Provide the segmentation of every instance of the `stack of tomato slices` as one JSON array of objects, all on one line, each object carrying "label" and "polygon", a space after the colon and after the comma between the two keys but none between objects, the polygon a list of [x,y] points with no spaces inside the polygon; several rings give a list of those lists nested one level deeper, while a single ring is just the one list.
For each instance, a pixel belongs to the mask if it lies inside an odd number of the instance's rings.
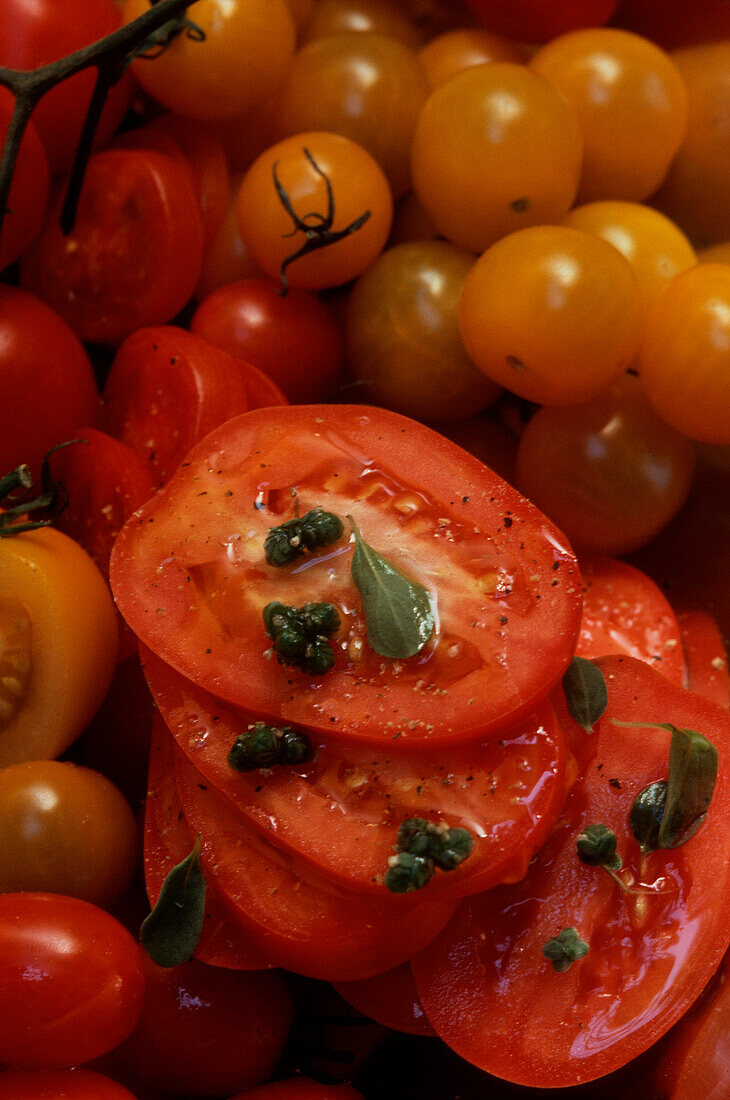
[{"label": "stack of tomato slices", "polygon": [[[225,423],[195,447],[169,483],[127,522],[113,550],[110,573],[117,604],[139,639],[145,672],[159,712],[153,739],[145,835],[146,886],[154,903],[169,871],[188,855],[197,837],[208,890],[198,958],[230,968],[277,966],[353,988],[412,961],[419,993],[431,1027],[467,1059],[508,1080],[544,1086],[572,1084],[608,1073],[663,1034],[701,991],[730,941],[730,829],[730,723],[711,620],[679,622],[659,590],[633,567],[604,560],[585,562],[583,579],[564,537],[534,506],[477,460],[421,424],[387,411],[360,406],[284,406],[248,412]],[[670,734],[646,722],[698,728],[717,748],[721,765],[707,819],[680,850],[643,856],[627,825],[631,801],[646,784],[666,778]],[[282,650],[263,610],[275,603],[300,624],[302,607],[334,607],[337,626],[326,631],[330,668],[314,670]],[[592,730],[577,722],[561,683],[575,655],[594,658],[605,651],[625,654],[598,662],[608,687],[608,709]],[[575,856],[575,834],[595,820],[613,828],[632,890],[650,876],[650,886],[626,895],[610,877]],[[296,762],[236,767],[231,749],[262,729],[292,731],[308,748]],[[540,947],[567,927],[577,927],[590,950],[565,973],[556,973]],[[336,516],[342,528],[321,545],[300,544],[302,517]],[[272,532],[292,538],[281,563],[268,554]],[[707,687],[713,702],[686,690],[687,678]],[[645,724],[618,728],[612,718]],[[392,984],[412,993],[412,979]],[[638,1036],[627,1054],[626,1033]]]}]

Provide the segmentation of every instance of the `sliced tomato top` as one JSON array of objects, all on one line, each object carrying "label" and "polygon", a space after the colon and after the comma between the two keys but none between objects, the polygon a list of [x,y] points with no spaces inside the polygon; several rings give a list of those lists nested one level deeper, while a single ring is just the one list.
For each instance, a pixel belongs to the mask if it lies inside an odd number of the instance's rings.
[{"label": "sliced tomato top", "polygon": [[[349,738],[440,743],[500,729],[530,712],[559,679],[573,654],[583,595],[574,557],[564,538],[537,509],[480,462],[432,430],[389,411],[358,406],[290,406],[251,411],[222,425],[196,446],[168,485],[127,523],[116,544],[111,565],[112,583],[120,609],[143,643],[202,688],[261,715]],[[437,624],[425,647],[407,659],[382,658],[369,645],[361,598],[350,575],[354,540],[348,515],[369,544],[411,580],[427,588]],[[297,608],[308,602],[328,601],[337,609],[341,625],[332,639],[336,664],[326,675],[314,676],[274,659],[261,614],[271,600]],[[263,544],[270,529],[318,506],[338,515],[346,528],[341,540],[279,569],[266,563]]]},{"label": "sliced tomato top", "polygon": [[[608,687],[608,708],[589,735],[563,712],[560,716],[577,757],[579,773],[556,829],[522,881],[463,901],[442,935],[412,962],[418,987],[430,1023],[458,1054],[494,1075],[524,1085],[546,1088],[573,1086],[609,1074],[652,1046],[694,1002],[722,959],[730,937],[730,715],[716,704],[673,684],[643,662],[626,656],[599,659]],[[709,811],[698,831],[680,847],[643,853],[629,828],[629,813],[637,795],[650,784],[667,778],[671,732],[648,724],[666,722],[703,733],[719,750],[719,772]],[[606,825],[615,833],[625,893],[603,868],[584,864],[577,855],[576,838],[591,824]],[[589,949],[563,972],[555,972],[542,947],[571,928]],[[638,728],[616,725],[613,720],[642,723]]]},{"label": "sliced tomato top", "polygon": [[474,849],[456,869],[438,873],[422,888],[421,897],[462,896],[523,877],[534,854],[548,836],[565,800],[567,749],[550,702],[497,737],[451,747],[447,755],[432,748],[393,753],[369,746],[317,738],[312,746],[313,760],[296,766],[275,766],[248,772],[234,771],[227,757],[237,738],[254,726],[256,715],[227,706],[189,682],[152,655],[143,653],[146,675],[156,702],[179,747],[195,767],[201,783],[210,785],[274,846],[285,849],[343,887],[388,897],[384,880],[403,820],[416,817],[470,831]]}]

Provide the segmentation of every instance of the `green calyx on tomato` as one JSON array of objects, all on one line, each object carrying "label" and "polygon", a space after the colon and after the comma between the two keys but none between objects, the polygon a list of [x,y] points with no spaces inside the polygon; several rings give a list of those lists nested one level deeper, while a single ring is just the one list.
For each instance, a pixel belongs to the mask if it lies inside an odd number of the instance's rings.
[{"label": "green calyx on tomato", "polygon": [[276,728],[262,722],[256,724],[245,733],[238,736],[228,754],[228,762],[235,771],[244,772],[273,767],[275,765],[294,765],[309,761],[313,758],[313,746],[306,734],[299,730],[289,727]]},{"label": "green calyx on tomato", "polygon": [[426,587],[411,579],[375,550],[364,540],[351,516],[347,516],[351,523],[355,539],[355,548],[351,565],[351,574],[363,601],[368,641],[372,649],[381,656],[396,659],[406,659],[419,653],[432,635],[435,625],[435,617],[432,600]]},{"label": "green calyx on tomato", "polygon": [[470,832],[463,828],[450,828],[445,824],[414,817],[405,819],[399,827],[396,845],[396,854],[390,858],[388,870],[384,878],[384,884],[393,893],[400,894],[422,888],[431,878],[436,868],[446,871],[456,869],[473,851],[474,839]]},{"label": "green calyx on tomato", "polygon": [[183,13],[174,17],[152,32],[129,56],[128,63],[136,59],[152,60],[158,58],[183,32],[191,41],[202,42],[206,40],[205,31]]},{"label": "green calyx on tomato", "polygon": [[309,149],[304,147],[302,151],[315,172],[324,180],[327,192],[327,210],[325,214],[310,212],[301,217],[295,212],[289,195],[282,185],[277,172],[278,160],[272,166],[273,182],[280,202],[294,223],[293,233],[302,232],[306,238],[301,247],[283,259],[280,266],[281,294],[286,294],[288,287],[286,271],[290,264],[300,258],[314,251],[333,244],[357,231],[367,222],[371,215],[371,210],[366,210],[343,229],[336,231],[332,229],[335,215],[335,204],[333,191],[330,179],[317,163]]},{"label": "green calyx on tomato", "polygon": [[332,647],[327,640],[339,627],[340,619],[333,605],[326,603],[308,603],[299,608],[285,605],[278,601],[272,601],[263,609],[263,619],[267,634],[273,641],[273,648],[280,663],[297,667],[311,675],[319,676],[329,671],[334,666],[335,656]]},{"label": "green calyx on tomato", "polygon": [[265,557],[268,564],[277,567],[282,567],[290,564],[309,551],[334,544],[340,539],[344,531],[342,521],[334,514],[317,507],[308,511],[304,516],[295,518],[270,529],[264,544]]},{"label": "green calyx on tomato", "polygon": [[586,956],[589,950],[589,945],[581,939],[576,929],[572,927],[567,927],[545,943],[542,949],[542,953],[546,959],[550,960],[554,971],[562,973],[568,970],[572,964]]},{"label": "green calyx on tomato", "polygon": [[[67,500],[64,486],[54,481],[50,469],[50,456],[59,449],[82,440],[69,440],[54,447],[45,455],[41,468],[41,484],[36,496],[29,495],[34,485],[28,465],[20,465],[0,478],[0,538],[5,538],[52,525],[65,508]],[[30,513],[40,511],[43,515],[43,519],[29,520],[24,518]],[[23,494],[19,497],[15,495],[19,489]]]},{"label": "green calyx on tomato", "polygon": [[142,923],[140,930],[140,941],[147,953],[158,966],[170,968],[190,960],[200,939],[205,911],[206,882],[201,867],[201,839],[198,835],[188,856],[170,870],[164,881],[154,908]]}]

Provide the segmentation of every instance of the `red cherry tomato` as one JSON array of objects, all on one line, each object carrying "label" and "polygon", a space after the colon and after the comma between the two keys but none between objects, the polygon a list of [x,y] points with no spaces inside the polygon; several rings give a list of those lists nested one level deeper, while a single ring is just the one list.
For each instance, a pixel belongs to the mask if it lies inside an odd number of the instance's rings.
[{"label": "red cherry tomato", "polygon": [[349,1084],[328,1085],[307,1077],[297,1077],[267,1083],[230,1098],[230,1100],[363,1100],[362,1094]]},{"label": "red cherry tomato", "polygon": [[5,1100],[97,1100],[135,1100],[134,1094],[117,1082],[92,1070],[78,1069],[37,1071],[33,1070],[8,1070],[0,1075],[0,1099]]},{"label": "red cherry tomato", "polygon": [[481,23],[495,33],[526,42],[542,42],[574,29],[600,25],[608,21],[618,5],[618,0],[539,0],[466,0],[467,5]]},{"label": "red cherry tomato", "polygon": [[113,916],[85,901],[53,894],[10,893],[0,895],[0,1003],[13,1009],[5,1012],[0,1037],[0,1060],[18,1067],[44,1069],[71,1067],[97,1057],[117,1046],[133,1030],[142,1009],[145,976],[139,949],[129,933]]},{"label": "red cherry tomato", "polygon": [[341,379],[344,365],[343,337],[330,311],[313,293],[293,286],[282,296],[275,281],[263,278],[249,278],[220,287],[201,301],[190,323],[191,331],[235,357],[248,361],[261,369],[280,386],[292,403],[312,403],[330,399]]},{"label": "red cherry tomato", "polygon": [[[49,194],[49,173],[46,155],[33,122],[29,121],[23,136],[17,156],[0,238],[0,272],[21,255],[41,226]],[[14,106],[14,98],[8,89],[0,87],[0,149],[4,145]]]}]

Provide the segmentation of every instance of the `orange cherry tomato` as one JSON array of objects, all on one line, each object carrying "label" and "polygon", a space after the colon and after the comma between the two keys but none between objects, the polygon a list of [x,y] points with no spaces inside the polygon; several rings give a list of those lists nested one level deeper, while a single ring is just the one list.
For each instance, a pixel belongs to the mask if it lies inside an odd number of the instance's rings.
[{"label": "orange cherry tomato", "polygon": [[117,657],[118,631],[116,614],[108,587],[93,560],[76,542],[51,527],[0,539],[0,737],[0,766],[60,755],[82,731],[102,702],[111,681]]},{"label": "orange cherry tomato", "polygon": [[702,263],[675,276],[649,308],[638,359],[638,369],[645,392],[659,414],[678,431],[697,441],[719,444],[730,444],[730,266],[722,263]]},{"label": "orange cherry tomato", "polygon": [[[273,278],[279,278],[284,265],[286,276],[291,285],[315,290],[339,285],[357,277],[379,254],[387,239],[392,219],[392,195],[383,171],[363,147],[345,136],[323,132],[307,132],[279,141],[258,157],[243,177],[237,200],[239,227],[243,243],[263,271]],[[312,236],[326,242],[330,233],[337,239],[311,251]],[[302,248],[310,251],[292,260]],[[274,175],[282,190],[278,193]]]},{"label": "orange cherry tomato", "polygon": [[552,83],[569,101],[579,117],[584,144],[583,167],[578,195],[579,201],[613,198],[640,201],[651,195],[661,183],[685,133],[687,122],[687,97],[682,77],[670,57],[651,41],[616,28],[599,28],[574,31],[559,37],[542,47],[529,62],[530,67]]},{"label": "orange cherry tomato", "polygon": [[536,226],[505,236],[482,255],[467,275],[460,299],[459,314],[461,333],[466,350],[477,366],[495,382],[530,401],[552,405],[576,404],[596,397],[625,370],[634,357],[639,339],[639,306],[636,279],[629,262],[610,243],[590,233],[568,227]]},{"label": "orange cherry tomato", "polygon": [[543,78],[523,65],[507,62],[496,62],[467,68],[433,90],[420,112],[412,147],[413,189],[440,234],[464,248],[480,253],[500,237],[525,226],[560,221],[572,205],[578,185],[583,145],[575,113],[562,95]]},{"label": "orange cherry tomato", "polygon": [[650,206],[634,202],[604,200],[573,207],[564,221],[565,225],[592,233],[606,240],[621,252],[631,264],[635,274],[643,315],[649,303],[666,285],[674,275],[694,265],[697,261],[697,255],[685,234],[668,218]]},{"label": "orange cherry tomato", "polygon": [[346,329],[346,355],[350,376],[358,382],[361,399],[427,422],[470,416],[491,404],[500,393],[500,387],[484,375],[467,356],[459,334],[457,317],[459,296],[474,259],[472,254],[446,241],[430,240],[403,243],[383,252],[355,283],[348,297]]},{"label": "orange cherry tomato", "polygon": [[676,51],[672,58],[685,84],[688,101],[688,119],[685,137],[673,161],[662,187],[651,200],[686,232],[696,248],[730,239],[730,204],[726,201],[730,186],[730,159],[726,154],[730,133],[730,38],[721,41],[704,43]]},{"label": "orange cherry tomato", "polygon": [[345,32],[383,33],[393,36],[414,49],[421,45],[423,36],[398,0],[317,0],[309,19],[303,27],[302,41],[307,42],[320,38]]},{"label": "orange cherry tomato", "polygon": [[327,131],[344,135],[367,149],[384,171],[396,198],[410,189],[410,148],[418,114],[428,94],[427,80],[415,51],[392,35],[343,33],[316,39],[300,49],[275,97],[274,124],[277,137],[283,138],[306,131]]},{"label": "orange cherry tomato", "polygon": [[472,66],[495,61],[522,62],[526,60],[525,50],[515,42],[477,27],[463,27],[448,31],[431,39],[420,50],[419,57],[426,74],[430,87],[434,88],[459,72]]},{"label": "orange cherry tomato", "polygon": [[0,828],[4,841],[0,849],[0,894],[15,891],[38,891],[76,897],[110,910],[121,898],[131,881],[137,857],[136,821],[128,802],[110,780],[92,769],[56,760],[33,760],[0,768]]},{"label": "orange cherry tomato", "polygon": [[677,514],[689,491],[694,467],[693,444],[662,421],[649,405],[635,376],[627,374],[599,397],[583,405],[566,408],[542,408],[532,418],[521,436],[516,459],[516,485],[561,528],[578,550],[608,555],[621,555],[639,547],[655,536]]}]

